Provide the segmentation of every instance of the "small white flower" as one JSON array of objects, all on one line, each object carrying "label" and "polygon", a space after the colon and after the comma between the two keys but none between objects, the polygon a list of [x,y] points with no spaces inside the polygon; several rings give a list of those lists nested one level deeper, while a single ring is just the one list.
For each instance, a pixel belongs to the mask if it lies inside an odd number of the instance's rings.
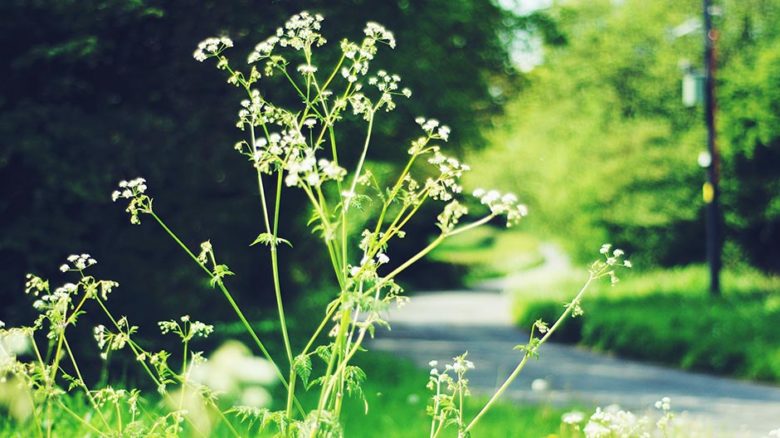
[{"label": "small white flower", "polygon": [[562,417],[562,422],[568,424],[572,425],[581,423],[585,417],[584,413],[579,411],[571,411],[566,413]]},{"label": "small white flower", "polygon": [[548,390],[549,388],[549,383],[546,379],[537,378],[532,381],[531,386],[532,391],[537,392],[543,392]]},{"label": "small white flower", "polygon": [[379,264],[385,264],[389,262],[389,258],[386,254],[382,253],[379,253],[377,256],[377,260]]},{"label": "small white flower", "polygon": [[65,272],[69,271],[70,268],[69,267],[67,264],[64,264],[60,266],[59,269],[61,272]]}]

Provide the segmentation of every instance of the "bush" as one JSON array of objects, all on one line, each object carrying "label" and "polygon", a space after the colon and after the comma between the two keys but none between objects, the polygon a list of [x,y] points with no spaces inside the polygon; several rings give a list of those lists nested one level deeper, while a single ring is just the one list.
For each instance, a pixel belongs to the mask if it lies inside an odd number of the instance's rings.
[{"label": "bush", "polygon": [[[556,341],[574,342],[633,358],[670,364],[683,368],[764,380],[779,381],[780,333],[776,329],[780,324],[780,298],[777,294],[777,278],[766,277],[750,272],[739,274],[732,272],[724,273],[725,296],[714,299],[707,294],[702,267],[690,267],[678,270],[649,272],[628,280],[625,284],[610,291],[596,289],[594,295],[583,301],[584,315],[566,323],[556,335]],[[549,321],[561,304],[553,300],[546,299],[526,304],[524,313],[519,317],[519,325],[529,327],[538,317]],[[654,282],[656,290],[649,288]]]}]

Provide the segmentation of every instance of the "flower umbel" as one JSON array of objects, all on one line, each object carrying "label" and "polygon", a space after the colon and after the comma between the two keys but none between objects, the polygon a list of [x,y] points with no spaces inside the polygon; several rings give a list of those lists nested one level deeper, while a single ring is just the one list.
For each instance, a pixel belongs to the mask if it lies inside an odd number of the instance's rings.
[{"label": "flower umbel", "polygon": [[152,213],[152,199],[145,194],[147,187],[145,179],[140,177],[129,181],[121,180],[118,185],[119,189],[114,191],[111,196],[114,203],[120,199],[129,199],[130,201],[126,210],[131,216],[130,222],[133,224],[140,224],[139,213]]}]

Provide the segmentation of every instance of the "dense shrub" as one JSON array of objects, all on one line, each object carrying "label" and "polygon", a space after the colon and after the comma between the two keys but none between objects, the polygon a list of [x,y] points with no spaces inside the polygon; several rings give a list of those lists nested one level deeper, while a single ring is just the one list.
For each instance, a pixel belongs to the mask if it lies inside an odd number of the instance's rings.
[{"label": "dense shrub", "polygon": [[[654,293],[633,293],[640,289],[645,280],[638,279],[627,285],[622,294],[598,295],[584,299],[583,306],[585,314],[564,324],[554,338],[559,341],[580,343],[599,350],[613,352],[627,357],[673,365],[683,368],[764,380],[780,381],[780,330],[780,295],[770,290],[738,293],[732,292],[721,298],[710,298],[703,289],[691,289],[686,293],[671,287],[672,292],[660,288]],[[526,304],[519,320],[520,326],[527,327],[537,319],[551,320],[561,307],[561,301],[546,299]],[[684,271],[676,276],[694,278]],[[666,285],[672,286],[677,283],[673,278]],[[634,284],[639,286],[635,289],[628,289]],[[654,277],[659,274],[654,273],[647,276]]]}]

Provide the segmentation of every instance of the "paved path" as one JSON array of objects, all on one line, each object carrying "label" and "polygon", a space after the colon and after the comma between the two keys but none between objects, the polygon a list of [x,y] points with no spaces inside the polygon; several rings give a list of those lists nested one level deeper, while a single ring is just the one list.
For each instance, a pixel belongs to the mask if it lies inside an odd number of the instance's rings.
[{"label": "paved path", "polygon": [[[519,402],[546,402],[563,406],[605,406],[616,403],[637,413],[643,412],[664,396],[671,397],[673,409],[676,413],[686,412],[690,422],[698,424],[699,436],[726,437],[766,437],[768,432],[780,426],[780,388],[706,375],[686,372],[593,353],[577,347],[550,343],[541,347],[539,360],[532,360],[504,396]],[[427,367],[430,360],[445,362],[466,351],[477,366],[470,374],[471,387],[476,393],[491,394],[517,364],[520,355],[513,347],[528,340],[528,334],[513,327],[510,315],[511,301],[507,295],[495,290],[502,288],[500,283],[490,284],[491,291],[445,291],[416,294],[404,308],[391,310],[388,317],[393,329],[389,332],[383,331],[369,344],[369,348],[406,356],[422,367]],[[537,379],[543,379],[549,387],[545,390],[533,391],[530,384]]]}]

